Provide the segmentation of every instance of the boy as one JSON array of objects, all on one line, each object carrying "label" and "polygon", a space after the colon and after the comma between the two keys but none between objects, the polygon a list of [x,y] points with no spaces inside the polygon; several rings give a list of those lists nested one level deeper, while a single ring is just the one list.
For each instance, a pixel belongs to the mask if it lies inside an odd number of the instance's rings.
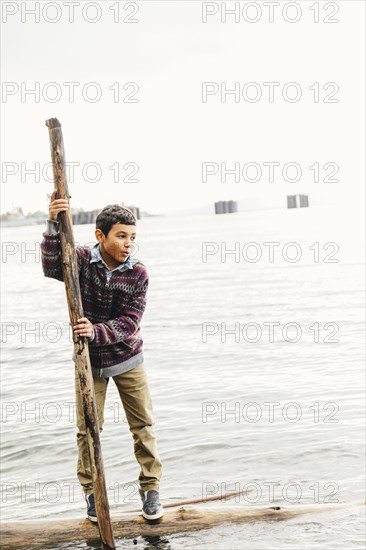
[{"label": "boy", "polygon": [[[152,406],[144,365],[140,324],[146,304],[146,294],[148,286],[148,275],[144,264],[130,255],[136,234],[136,218],[128,208],[117,205],[108,205],[97,216],[95,234],[97,241],[93,248],[76,247],[80,286],[84,315],[73,328],[75,334],[87,337],[94,384],[99,427],[102,431],[104,407],[107,386],[110,378],[116,383],[130,429],[133,435],[135,456],[140,466],[139,491],[143,503],[142,514],[149,521],[163,516],[163,509],[159,501],[159,486],[162,468],[157,449],[153,427]],[[56,199],[54,190],[49,207],[49,216],[41,245],[41,257],[44,276],[63,281],[57,215],[68,209],[70,205],[66,199]],[[89,454],[78,380],[75,366],[78,459],[77,475],[83,489],[87,503],[87,516],[92,521],[97,522],[94,498]]]}]

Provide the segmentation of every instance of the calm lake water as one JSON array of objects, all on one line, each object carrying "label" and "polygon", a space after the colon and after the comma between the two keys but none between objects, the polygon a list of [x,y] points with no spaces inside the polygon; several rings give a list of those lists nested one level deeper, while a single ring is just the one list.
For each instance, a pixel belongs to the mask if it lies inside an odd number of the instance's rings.
[{"label": "calm lake water", "polygon": [[[117,548],[226,549],[343,549],[364,547],[363,506],[354,505],[341,511],[321,511],[325,502],[355,502],[363,499],[364,443],[364,246],[361,216],[338,206],[315,206],[298,210],[262,210],[223,215],[168,216],[145,218],[138,223],[138,257],[145,263],[150,275],[148,302],[142,325],[145,360],[153,399],[158,445],[163,464],[161,498],[164,503],[251,488],[232,504],[239,507],[316,504],[320,512],[281,522],[217,526],[211,530],[170,536],[157,542],[120,540]],[[2,342],[2,520],[85,517],[85,504],[76,476],[76,449],[72,350],[64,284],[43,277],[39,249],[43,225],[2,229]],[[132,451],[132,441],[113,382],[108,389],[102,444],[110,505],[113,513],[139,507],[136,480],[139,470]],[[75,226],[75,239],[79,244],[95,243],[93,226]],[[58,546],[46,548],[91,548],[86,544]],[[211,505],[219,510],[225,506],[218,501]]]}]

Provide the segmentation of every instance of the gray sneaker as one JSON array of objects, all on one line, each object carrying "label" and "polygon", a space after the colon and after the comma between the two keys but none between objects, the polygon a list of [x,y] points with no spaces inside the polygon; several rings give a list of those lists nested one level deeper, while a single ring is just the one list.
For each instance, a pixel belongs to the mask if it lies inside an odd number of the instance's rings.
[{"label": "gray sneaker", "polygon": [[85,497],[87,504],[87,518],[93,522],[97,522],[97,518],[95,506],[94,494],[92,492],[91,494],[85,495]]},{"label": "gray sneaker", "polygon": [[159,492],[156,490],[149,490],[145,492],[140,488],[139,491],[142,501],[143,505],[142,512],[143,517],[148,520],[154,520],[162,517],[164,513],[163,508],[159,500]]}]

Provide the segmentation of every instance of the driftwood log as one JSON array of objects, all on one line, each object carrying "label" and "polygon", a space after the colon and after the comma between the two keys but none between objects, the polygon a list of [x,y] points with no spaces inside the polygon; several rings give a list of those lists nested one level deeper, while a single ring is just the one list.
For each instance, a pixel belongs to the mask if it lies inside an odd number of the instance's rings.
[{"label": "driftwood log", "polygon": [[[340,510],[355,505],[364,504],[364,501],[355,503],[327,504],[300,506],[245,507],[241,508],[223,505],[217,508],[209,507],[196,509],[188,507],[183,507],[165,513],[163,517],[155,522],[147,522],[142,516],[135,513],[126,513],[112,518],[115,537],[126,538],[166,536],[181,532],[196,531],[211,528],[221,524],[228,523],[235,524],[272,521],[285,521],[304,514],[328,512]],[[38,520],[7,523],[3,524],[1,542],[3,550],[40,548],[51,544],[98,541],[99,535],[96,525],[86,519],[74,520]]]},{"label": "driftwood log", "polygon": [[[73,333],[74,348],[76,360],[76,365],[82,401],[91,462],[91,466],[97,516],[103,550],[113,550],[115,546],[113,536],[104,472],[95,399],[94,386],[91,369],[87,338],[82,336],[78,336]],[[73,230],[71,213],[69,209],[58,214],[61,248],[62,268],[71,325],[76,325],[78,319],[84,316],[79,283],[78,269]],[[55,197],[70,200],[65,168],[65,155],[61,125],[55,117],[46,121],[49,132],[50,145],[54,179],[54,186],[57,192]]]}]

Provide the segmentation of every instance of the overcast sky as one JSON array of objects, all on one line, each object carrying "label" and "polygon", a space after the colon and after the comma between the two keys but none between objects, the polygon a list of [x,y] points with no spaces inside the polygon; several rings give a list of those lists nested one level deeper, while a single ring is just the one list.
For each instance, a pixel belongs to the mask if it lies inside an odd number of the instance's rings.
[{"label": "overcast sky", "polygon": [[[254,197],[266,204],[283,204],[288,193],[308,193],[312,202],[364,201],[364,1],[313,2],[301,1],[286,9],[284,1],[273,11],[273,22],[266,2],[240,2],[239,22],[231,14],[222,22],[221,2],[204,3],[186,0],[178,2],[2,2],[2,212],[21,205],[25,212],[47,209],[46,194],[53,189],[51,171],[46,169],[51,157],[45,119],[57,117],[62,124],[67,162],[76,163],[69,175],[72,206],[86,209],[99,208],[111,203],[135,204],[152,213],[210,204],[216,200]],[[226,182],[222,181],[221,162],[229,169],[240,163],[239,182],[228,173]],[[241,94],[221,96],[220,92],[236,86]],[[203,181],[201,164],[206,162],[210,175]],[[205,102],[201,97],[204,82],[210,83]],[[280,163],[274,167],[274,181],[270,181],[269,163]],[[270,82],[275,82],[273,103],[269,99]],[[39,90],[39,97],[25,93],[32,89]],[[39,21],[29,12],[39,9]],[[204,11],[214,12],[202,20]],[[235,2],[226,2],[227,8],[233,8]],[[319,7],[318,15],[310,5]],[[340,180],[326,182],[325,177]],[[295,102],[295,93],[302,96]],[[36,169],[36,176],[28,171]]]}]

